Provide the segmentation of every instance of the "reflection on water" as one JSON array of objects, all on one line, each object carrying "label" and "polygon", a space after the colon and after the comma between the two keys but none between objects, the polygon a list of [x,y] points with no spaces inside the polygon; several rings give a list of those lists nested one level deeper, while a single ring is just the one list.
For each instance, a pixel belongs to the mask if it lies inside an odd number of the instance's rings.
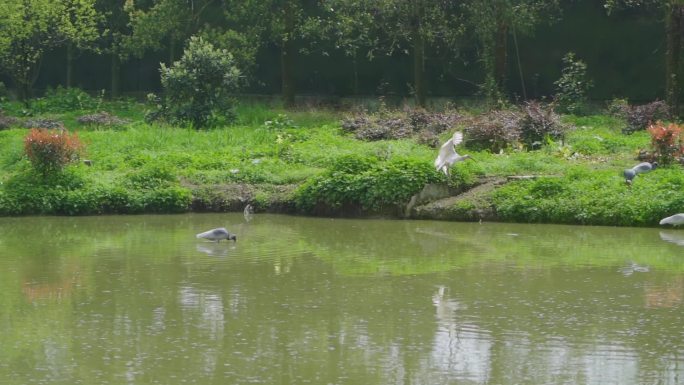
[{"label": "reflection on water", "polygon": [[679,246],[684,246],[684,231],[661,231],[659,234],[662,240],[673,243]]},{"label": "reflection on water", "polygon": [[[684,260],[675,239],[680,232],[651,229],[402,221],[323,219],[241,214],[75,218],[0,218],[0,375],[0,384],[177,384],[273,383],[360,384],[512,384],[677,384],[683,376]],[[238,235],[238,243],[212,243],[194,238],[199,229],[225,226]]]}]

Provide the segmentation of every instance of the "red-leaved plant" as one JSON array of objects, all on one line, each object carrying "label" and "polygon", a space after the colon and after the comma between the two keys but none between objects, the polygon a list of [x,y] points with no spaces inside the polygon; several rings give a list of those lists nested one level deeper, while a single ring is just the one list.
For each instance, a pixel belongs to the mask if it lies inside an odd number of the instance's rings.
[{"label": "red-leaved plant", "polygon": [[32,128],[24,140],[24,149],[27,156],[36,170],[45,175],[51,172],[60,171],[69,163],[78,159],[79,154],[83,146],[76,133],[72,134],[62,130],[51,130]]},{"label": "red-leaved plant", "polygon": [[654,156],[662,163],[670,163],[680,158],[684,153],[684,138],[682,134],[684,131],[684,126],[672,123],[665,125],[663,122],[659,121],[650,125],[647,129],[651,136],[651,143],[654,152]]}]

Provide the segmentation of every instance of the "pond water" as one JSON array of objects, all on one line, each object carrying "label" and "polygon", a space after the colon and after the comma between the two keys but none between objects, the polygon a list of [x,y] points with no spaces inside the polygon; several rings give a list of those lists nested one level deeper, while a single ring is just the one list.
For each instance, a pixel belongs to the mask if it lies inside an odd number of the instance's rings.
[{"label": "pond water", "polygon": [[[241,214],[194,214],[159,216],[0,218],[0,384],[380,384],[675,384],[684,382],[684,230],[412,221],[326,219],[257,214],[248,223]],[[195,233],[223,225],[237,234],[237,242],[212,243],[194,238]]]}]

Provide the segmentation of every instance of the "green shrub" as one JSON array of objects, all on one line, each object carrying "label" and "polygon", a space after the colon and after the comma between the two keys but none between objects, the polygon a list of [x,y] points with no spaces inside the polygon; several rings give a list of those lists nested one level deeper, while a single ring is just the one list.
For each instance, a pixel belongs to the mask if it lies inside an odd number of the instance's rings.
[{"label": "green shrub", "polygon": [[99,109],[104,98],[104,90],[101,91],[97,98],[91,96],[86,92],[78,88],[73,87],[69,88],[59,86],[56,88],[49,88],[45,91],[45,95],[31,103],[31,109],[33,113],[42,114],[47,112],[58,113],[70,112],[77,110],[95,110]]},{"label": "green shrub", "polygon": [[164,89],[164,99],[159,99],[155,110],[148,117],[156,118],[163,117],[175,122],[189,122],[197,129],[215,124],[219,119],[233,119],[233,100],[229,94],[237,90],[240,80],[240,71],[235,65],[231,54],[225,50],[215,49],[212,44],[199,37],[194,36],[189,39],[189,44],[181,59],[173,63],[172,67],[167,67],[162,63],[160,68],[162,85]]},{"label": "green shrub", "polygon": [[188,210],[190,206],[192,198],[191,190],[178,186],[171,186],[169,187],[145,191],[139,196],[141,212],[174,213],[184,212]]},{"label": "green shrub", "polygon": [[408,201],[412,195],[421,190],[425,184],[438,181],[439,177],[432,165],[426,162],[413,159],[398,159],[387,162],[379,162],[373,158],[365,158],[357,156],[348,156],[337,162],[325,173],[306,182],[296,193],[295,200],[297,206],[301,211],[309,212],[318,205],[322,204],[334,209],[346,205],[356,205],[365,209],[380,210],[385,207],[404,203]]},{"label": "green shrub", "polygon": [[42,98],[39,98],[32,102],[31,109],[33,113],[60,113],[69,112],[77,110],[96,110],[100,108],[102,104],[104,96],[104,90],[95,98],[79,88],[66,88],[59,86],[55,88],[48,88]]},{"label": "green shrub", "polygon": [[169,166],[152,164],[143,167],[128,174],[125,179],[124,185],[131,188],[139,190],[154,189],[167,187],[177,183],[177,177],[173,170]]},{"label": "green shrub", "polygon": [[68,164],[78,159],[79,154],[84,148],[76,134],[70,134],[65,131],[50,131],[42,129],[32,129],[24,140],[24,146],[25,152],[35,169],[45,175],[54,172],[60,171]]},{"label": "green shrub", "polygon": [[556,104],[559,111],[564,113],[579,114],[583,113],[585,109],[589,91],[593,85],[591,81],[587,79],[587,64],[576,58],[574,53],[570,52],[563,57],[563,66],[560,78],[554,82],[556,88],[555,99]]},{"label": "green shrub", "polygon": [[680,170],[664,168],[655,173],[649,174],[650,183],[641,183],[630,189],[626,188],[620,175],[612,170],[592,170],[578,167],[570,170],[564,178],[544,178],[532,181],[511,182],[494,191],[491,196],[499,218],[506,221],[579,224],[596,225],[644,226],[657,224],[659,219],[684,209],[684,200],[678,190],[684,183]]},{"label": "green shrub", "polygon": [[330,167],[329,172],[333,174],[337,173],[350,174],[360,174],[374,168],[378,163],[378,159],[374,157],[363,157],[355,154],[353,155],[347,155],[337,158]]}]

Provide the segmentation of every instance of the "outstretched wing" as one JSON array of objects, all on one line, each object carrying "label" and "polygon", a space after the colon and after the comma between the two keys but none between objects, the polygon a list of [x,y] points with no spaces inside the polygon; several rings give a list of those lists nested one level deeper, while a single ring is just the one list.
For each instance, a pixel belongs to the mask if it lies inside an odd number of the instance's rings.
[{"label": "outstretched wing", "polygon": [[451,140],[452,140],[453,146],[456,146],[463,142],[463,136],[462,132],[458,131],[454,133]]}]

